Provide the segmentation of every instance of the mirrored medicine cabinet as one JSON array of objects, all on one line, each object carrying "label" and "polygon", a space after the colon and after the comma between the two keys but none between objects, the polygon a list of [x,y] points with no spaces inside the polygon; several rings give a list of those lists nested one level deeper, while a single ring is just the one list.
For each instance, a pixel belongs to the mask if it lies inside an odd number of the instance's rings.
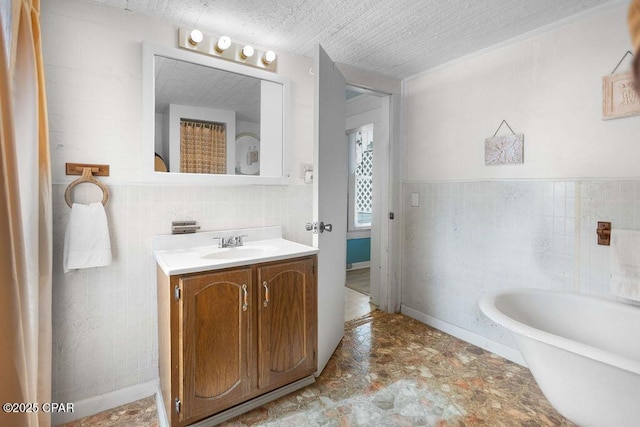
[{"label": "mirrored medicine cabinet", "polygon": [[236,185],[287,184],[289,172],[288,155],[289,79],[278,74],[186,50],[161,46],[142,42],[142,115],[143,129],[142,164],[144,181],[189,185]]}]

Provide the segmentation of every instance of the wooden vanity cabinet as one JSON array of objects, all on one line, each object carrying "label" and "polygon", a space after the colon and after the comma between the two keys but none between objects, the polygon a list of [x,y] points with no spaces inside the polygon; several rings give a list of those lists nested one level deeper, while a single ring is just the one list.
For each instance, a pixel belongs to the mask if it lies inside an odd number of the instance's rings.
[{"label": "wooden vanity cabinet", "polygon": [[259,380],[258,385],[260,389],[273,389],[287,384],[316,371],[317,297],[313,258],[298,260],[266,265],[257,267],[257,279],[260,289],[260,302],[258,306],[258,354]]},{"label": "wooden vanity cabinet", "polygon": [[249,300],[249,293],[253,291],[251,268],[243,268],[232,271],[214,272],[180,278],[179,330],[182,362],[182,391],[180,401],[186,418],[198,417],[217,412],[230,406],[250,395],[251,390],[250,375],[251,330],[252,314],[248,308]]},{"label": "wooden vanity cabinet", "polygon": [[160,380],[166,413],[171,425],[181,427],[212,416],[247,401],[311,375],[317,370],[317,280],[315,271],[316,255],[300,258],[206,272],[167,276],[158,267],[158,305],[160,365]]}]

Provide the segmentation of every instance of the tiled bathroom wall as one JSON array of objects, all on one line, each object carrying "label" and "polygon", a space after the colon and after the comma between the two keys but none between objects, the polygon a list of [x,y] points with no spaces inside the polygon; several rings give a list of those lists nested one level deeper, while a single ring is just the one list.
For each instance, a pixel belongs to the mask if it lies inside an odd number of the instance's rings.
[{"label": "tiled bathroom wall", "polygon": [[[402,304],[407,307],[504,345],[516,347],[505,330],[494,325],[483,316],[478,307],[478,299],[486,293],[509,289],[531,287],[575,291],[623,301],[610,293],[608,288],[609,266],[609,248],[596,245],[596,221],[611,221],[613,228],[640,229],[640,181],[585,180],[569,181],[414,182],[404,184],[404,242],[402,276]],[[419,206],[412,206],[412,193],[418,193]]]},{"label": "tiled bathroom wall", "polygon": [[579,268],[577,272],[579,279],[579,292],[586,294],[626,302],[630,301],[615,296],[610,292],[609,281],[611,271],[609,261],[610,247],[597,245],[595,233],[598,221],[608,221],[612,223],[612,229],[621,229],[640,230],[640,180],[592,180],[579,182],[580,194],[578,209],[580,213],[579,218],[579,248],[578,252]]},{"label": "tiled bathroom wall", "polygon": [[[153,235],[170,233],[171,220],[195,219],[204,230],[282,225],[284,238],[311,245],[312,235],[303,229],[312,212],[312,186],[191,187],[132,185],[109,185],[111,196],[106,208],[110,230],[113,258],[112,266],[62,273],[62,258],[64,235],[70,212],[64,201],[65,185],[53,185],[54,242],[53,315],[53,371],[52,396],[54,401],[75,402],[158,378],[155,264],[152,255]],[[74,201],[84,202],[100,200],[99,189],[93,185],[82,184],[74,189]]]}]

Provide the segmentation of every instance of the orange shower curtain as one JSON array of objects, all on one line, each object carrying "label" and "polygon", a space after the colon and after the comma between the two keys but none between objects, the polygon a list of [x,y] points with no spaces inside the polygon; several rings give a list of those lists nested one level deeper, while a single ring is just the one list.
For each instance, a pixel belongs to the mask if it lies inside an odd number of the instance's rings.
[{"label": "orange shower curtain", "polygon": [[227,170],[227,154],[226,129],[224,124],[220,124],[205,122],[181,120],[180,125],[180,172],[195,173],[202,173],[225,174]]},{"label": "orange shower curtain", "polygon": [[[0,168],[2,179],[0,186],[0,280],[3,293],[0,303],[0,376],[0,403],[51,403],[51,269],[52,247],[51,183],[47,119],[40,31],[40,4],[38,0],[12,0],[10,64],[4,51],[4,34],[0,33]],[[35,412],[8,413],[0,410],[0,425],[23,426],[50,426],[50,415],[39,409]],[[2,16],[3,24],[7,25],[8,17]]]}]

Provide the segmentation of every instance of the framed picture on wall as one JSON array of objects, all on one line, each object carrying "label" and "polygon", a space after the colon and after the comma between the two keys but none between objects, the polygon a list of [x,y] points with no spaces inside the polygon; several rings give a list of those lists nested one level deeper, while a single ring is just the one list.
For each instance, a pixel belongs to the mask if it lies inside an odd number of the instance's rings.
[{"label": "framed picture on wall", "polygon": [[634,89],[634,80],[631,72],[610,74],[603,77],[603,114],[602,119],[606,120],[636,115],[640,114],[640,101]]},{"label": "framed picture on wall", "polygon": [[521,164],[523,163],[524,141],[524,135],[520,132],[519,134],[515,134],[499,136],[495,136],[485,139],[485,165],[500,165]]}]

